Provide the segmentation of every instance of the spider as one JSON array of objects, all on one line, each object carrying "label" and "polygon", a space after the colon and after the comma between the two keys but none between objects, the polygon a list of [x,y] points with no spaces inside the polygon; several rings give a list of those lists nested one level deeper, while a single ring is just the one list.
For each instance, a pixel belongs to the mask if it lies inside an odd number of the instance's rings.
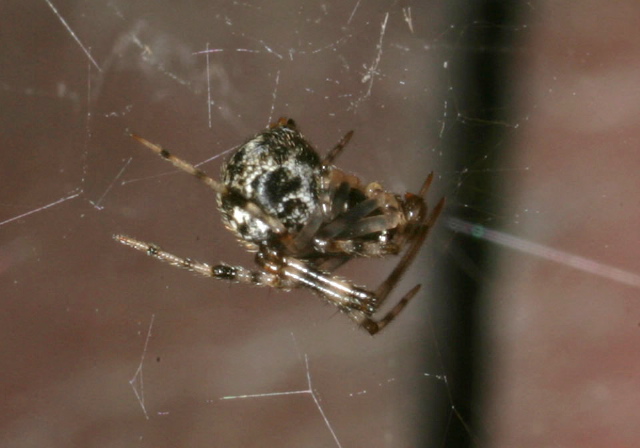
[{"label": "spider", "polygon": [[[418,194],[406,193],[403,197],[386,191],[377,183],[363,184],[358,178],[335,167],[333,163],[352,137],[353,131],[348,132],[331,151],[321,158],[299,131],[293,119],[281,118],[239,147],[222,168],[222,182],[216,181],[189,163],[180,159],[158,145],[134,134],[133,138],[178,168],[194,176],[217,193],[217,202],[224,224],[254,254],[258,270],[224,264],[212,265],[174,255],[155,245],[122,235],[113,235],[117,241],[176,267],[180,267],[204,276],[228,281],[283,289],[308,288],[335,306],[372,335],[378,333],[398,315],[419,290],[420,284],[409,290],[389,312],[377,321],[374,316],[415,257],[444,206],[444,197],[428,215],[425,196],[433,178],[433,173],[429,174]],[[332,273],[351,259],[363,257],[384,257],[401,253],[404,248],[404,253],[390,274],[375,291],[366,290]]]}]

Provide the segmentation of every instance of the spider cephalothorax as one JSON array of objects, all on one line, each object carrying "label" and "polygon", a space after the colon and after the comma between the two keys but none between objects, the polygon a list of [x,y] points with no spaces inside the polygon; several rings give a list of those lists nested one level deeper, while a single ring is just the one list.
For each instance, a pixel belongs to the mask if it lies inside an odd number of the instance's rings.
[{"label": "spider cephalothorax", "polygon": [[[258,270],[220,264],[213,266],[173,255],[154,245],[125,236],[115,235],[118,241],[168,263],[213,278],[262,286],[269,286],[287,290],[302,287],[310,289],[337,307],[370,333],[375,334],[397,316],[419,289],[420,285],[414,287],[379,321],[373,317],[413,260],[444,206],[442,198],[429,215],[424,198],[434,175],[429,175],[418,194],[407,193],[403,196],[387,192],[377,183],[362,184],[359,179],[336,168],[333,163],[353,135],[349,133],[322,159],[298,130],[294,120],[282,118],[240,146],[222,168],[222,182],[216,181],[192,165],[174,156],[159,146],[134,135],[137,140],[179,168],[195,176],[218,193],[218,203],[225,224],[248,248],[257,252],[255,258]],[[397,254],[405,250],[397,266],[375,291],[369,291],[333,274],[334,270],[352,258],[363,257],[380,257]]]}]

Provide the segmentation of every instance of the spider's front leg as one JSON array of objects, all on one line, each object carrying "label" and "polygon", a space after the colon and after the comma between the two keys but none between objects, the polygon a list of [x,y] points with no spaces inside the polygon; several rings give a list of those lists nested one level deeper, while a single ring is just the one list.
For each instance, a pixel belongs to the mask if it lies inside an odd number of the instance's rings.
[{"label": "spider's front leg", "polygon": [[212,265],[200,262],[187,258],[180,257],[165,251],[156,245],[138,240],[124,235],[114,235],[115,240],[129,247],[145,253],[150,256],[176,267],[182,268],[206,277],[215,278],[221,280],[258,286],[268,286],[285,289],[289,289],[291,285],[274,275],[267,272],[250,270],[240,266],[232,266],[224,264]]}]

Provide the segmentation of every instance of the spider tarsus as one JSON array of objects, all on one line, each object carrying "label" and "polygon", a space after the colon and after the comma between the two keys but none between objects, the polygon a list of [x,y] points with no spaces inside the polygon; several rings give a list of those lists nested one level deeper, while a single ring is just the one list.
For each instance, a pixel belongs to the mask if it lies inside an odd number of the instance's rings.
[{"label": "spider tarsus", "polygon": [[373,336],[383,329],[402,311],[421,288],[421,284],[419,284],[410,289],[405,295],[384,317],[377,321],[370,319],[365,320],[361,325]]},{"label": "spider tarsus", "polygon": [[130,133],[130,136],[143,145],[150,149],[162,158],[170,160],[172,156],[170,152],[162,148],[161,146],[151,142],[140,136],[134,133]]},{"label": "spider tarsus", "polygon": [[446,203],[446,200],[444,196],[436,205],[431,213],[427,226],[432,227],[435,222],[442,211]]},{"label": "spider tarsus", "polygon": [[127,236],[119,234],[115,234],[111,236],[113,237],[113,239],[125,245],[130,245],[127,240],[131,240]]},{"label": "spider tarsus", "polygon": [[132,138],[136,140],[140,143],[150,148],[150,149],[154,149],[153,147],[154,145],[150,142],[144,138],[130,131],[129,136]]},{"label": "spider tarsus", "polygon": [[117,235],[113,235],[113,238],[120,243],[132,248],[143,252],[147,252],[149,255],[153,255],[149,252],[156,252],[160,250],[160,248],[152,244],[145,243],[125,235],[115,234]]},{"label": "spider tarsus", "polygon": [[347,145],[351,139],[355,131],[351,130],[351,131],[347,132],[334,148],[326,155],[323,161],[323,165],[327,166],[332,164],[333,162],[344,149]]},{"label": "spider tarsus", "polygon": [[430,172],[423,184],[419,192],[419,196],[423,198],[425,197],[432,182],[434,177],[434,171]]}]

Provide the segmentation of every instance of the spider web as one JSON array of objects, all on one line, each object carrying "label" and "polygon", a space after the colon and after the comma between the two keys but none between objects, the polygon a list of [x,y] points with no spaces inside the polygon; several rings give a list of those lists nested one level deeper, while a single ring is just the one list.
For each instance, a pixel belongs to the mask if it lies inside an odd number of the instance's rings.
[{"label": "spider web", "polygon": [[[8,393],[0,406],[0,446],[325,446],[329,447],[558,446],[632,446],[639,435],[633,416],[638,404],[638,275],[637,90],[638,6],[592,2],[591,8],[523,1],[521,10],[507,11],[495,2],[338,1],[278,3],[277,9],[258,1],[151,2],[44,0],[3,7],[0,76],[4,157],[0,198],[0,296],[3,300],[3,383]],[[116,245],[110,235],[123,232],[196,260],[253,266],[253,260],[221,225],[212,193],[140,147],[126,135],[131,130],[193,162],[216,178],[224,157],[245,139],[282,115],[292,117],[320,151],[327,151],[351,128],[356,134],[337,165],[396,192],[417,191],[430,170],[437,172],[429,201],[447,196],[447,208],[416,263],[389,301],[420,282],[424,288],[392,325],[374,339],[306,291],[268,291],[197,278]],[[345,265],[339,273],[373,289],[395,261],[369,260]],[[489,67],[502,67],[498,83]]]}]

